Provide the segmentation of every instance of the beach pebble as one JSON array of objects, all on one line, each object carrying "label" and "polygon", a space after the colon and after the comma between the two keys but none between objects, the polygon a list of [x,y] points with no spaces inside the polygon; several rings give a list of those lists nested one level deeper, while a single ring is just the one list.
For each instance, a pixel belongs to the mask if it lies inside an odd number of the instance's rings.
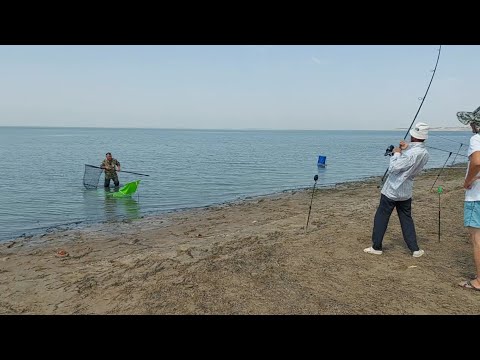
[{"label": "beach pebble", "polygon": [[177,250],[177,251],[181,251],[180,252],[189,250],[190,246],[186,245],[180,245]]},{"label": "beach pebble", "polygon": [[58,252],[57,250],[56,256],[59,257],[63,258],[64,257],[68,257],[69,255],[69,253],[67,251],[63,250],[59,250]]}]

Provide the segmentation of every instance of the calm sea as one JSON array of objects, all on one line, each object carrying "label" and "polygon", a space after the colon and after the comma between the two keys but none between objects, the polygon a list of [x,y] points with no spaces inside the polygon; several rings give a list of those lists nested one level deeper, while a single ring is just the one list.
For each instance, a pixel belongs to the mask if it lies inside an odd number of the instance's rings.
[{"label": "calm sea", "polygon": [[[72,225],[140,217],[144,215],[194,207],[200,207],[254,196],[313,186],[313,175],[319,173],[319,186],[383,175],[390,158],[384,156],[386,147],[399,141],[404,135],[404,131],[253,131],[136,129],[53,128],[28,128],[0,127],[0,182],[2,190],[0,205],[0,241],[24,234],[28,235]],[[138,194],[128,199],[117,199],[106,195],[102,186],[103,174],[100,180],[100,189],[88,190],[83,187],[84,164],[90,164],[99,166],[107,151],[121,162],[123,170],[149,174],[145,177],[119,172],[121,184],[141,178]],[[471,133],[466,132],[432,132],[427,145],[458,153],[460,142],[468,143]],[[431,156],[427,167],[442,167],[449,153],[429,149]],[[327,168],[319,170],[316,163],[319,155],[327,156]],[[464,162],[466,158],[458,155],[455,162]],[[461,154],[466,154],[466,145],[460,149]],[[449,160],[449,166],[455,158],[454,153]]]}]

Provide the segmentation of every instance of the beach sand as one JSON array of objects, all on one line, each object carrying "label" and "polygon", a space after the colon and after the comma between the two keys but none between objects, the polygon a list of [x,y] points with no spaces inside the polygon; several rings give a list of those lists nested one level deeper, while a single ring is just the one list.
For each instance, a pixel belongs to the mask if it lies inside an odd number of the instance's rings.
[{"label": "beach sand", "polygon": [[[127,221],[100,224],[81,229],[58,231],[26,239],[19,238],[0,244],[0,313],[5,314],[478,314],[480,310],[480,292],[461,288],[456,283],[475,276],[471,245],[463,221],[463,180],[465,168],[445,170],[437,183],[445,188],[441,198],[441,240],[438,240],[438,193],[430,189],[439,171],[429,171],[418,177],[415,183],[413,210],[419,245],[427,253],[422,257],[413,259],[404,242],[395,210],[384,240],[384,253],[380,256],[365,254],[363,248],[370,246],[373,217],[380,198],[379,179],[341,185],[331,189],[318,189],[315,193],[307,235],[304,230],[313,189],[287,192],[203,209],[197,209]],[[66,251],[68,256],[58,256],[59,249]]]}]

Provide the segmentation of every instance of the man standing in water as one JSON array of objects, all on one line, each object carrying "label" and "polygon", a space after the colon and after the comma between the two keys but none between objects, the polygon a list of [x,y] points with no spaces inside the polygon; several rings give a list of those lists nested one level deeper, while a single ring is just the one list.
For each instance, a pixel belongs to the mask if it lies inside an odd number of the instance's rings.
[{"label": "man standing in water", "polygon": [[121,170],[119,161],[113,158],[110,152],[109,152],[107,153],[106,154],[106,159],[104,159],[100,166],[100,168],[104,169],[105,173],[105,177],[104,186],[106,188],[108,188],[110,184],[110,180],[113,180],[115,187],[119,187],[119,183],[118,176],[116,172],[120,172]]},{"label": "man standing in water", "polygon": [[429,126],[424,123],[418,123],[410,130],[411,140],[411,144],[401,141],[399,147],[393,149],[393,155],[390,161],[388,177],[381,191],[381,196],[380,203],[375,215],[372,237],[372,246],[364,249],[364,252],[371,254],[378,255],[382,255],[382,243],[392,211],[395,207],[400,221],[404,240],[412,253],[413,257],[419,257],[424,254],[424,250],[419,249],[417,242],[416,233],[413,220],[411,213],[411,207],[414,177],[421,172],[423,168],[429,159],[429,155],[425,147],[424,142],[428,137]]},{"label": "man standing in water", "polygon": [[480,291],[480,183],[479,179],[480,165],[480,107],[473,112],[460,112],[456,114],[459,121],[466,125],[470,125],[474,134],[476,134],[471,137],[467,156],[469,158],[467,171],[464,183],[465,194],[464,209],[464,226],[468,228],[473,248],[473,257],[476,270],[476,276],[474,279],[462,281],[459,285],[465,288]]}]

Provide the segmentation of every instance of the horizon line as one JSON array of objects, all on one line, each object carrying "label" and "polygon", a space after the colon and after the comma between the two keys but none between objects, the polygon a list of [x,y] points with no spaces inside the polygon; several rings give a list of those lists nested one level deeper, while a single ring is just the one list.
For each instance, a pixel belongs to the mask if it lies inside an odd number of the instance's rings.
[{"label": "horizon line", "polygon": [[[157,127],[159,128],[151,127],[112,127],[90,126],[43,126],[21,125],[0,125],[0,128],[37,128],[76,129],[118,129],[143,130],[141,129],[150,130],[176,130],[217,131],[396,131],[405,130],[408,128],[379,129],[283,129],[261,128],[165,128]],[[465,127],[453,126],[449,127],[439,126],[437,127],[431,127],[430,130],[447,129],[455,129],[458,131],[469,131],[471,127]]]}]

